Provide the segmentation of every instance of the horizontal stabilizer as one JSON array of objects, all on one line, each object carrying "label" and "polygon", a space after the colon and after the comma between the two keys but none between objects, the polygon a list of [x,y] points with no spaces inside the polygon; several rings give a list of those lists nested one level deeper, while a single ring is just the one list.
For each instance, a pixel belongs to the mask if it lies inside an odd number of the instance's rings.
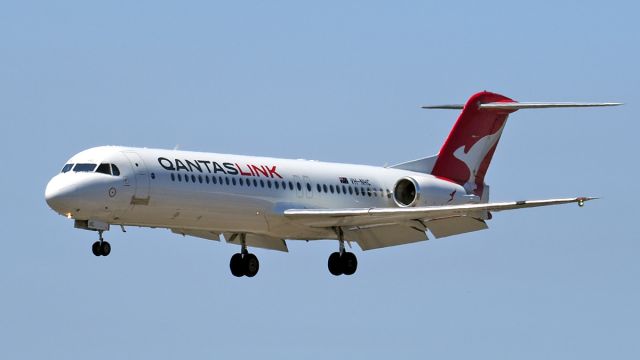
[{"label": "horizontal stabilizer", "polygon": [[570,102],[514,102],[510,103],[500,102],[496,102],[492,103],[486,103],[478,105],[480,109],[499,109],[508,110],[529,109],[552,108],[563,108],[586,107],[594,107],[615,106],[622,105],[622,103],[607,102],[599,103]]},{"label": "horizontal stabilizer", "polygon": [[[526,109],[558,108],[592,107],[618,106],[623,104],[622,103],[612,102],[600,102],[596,103],[584,102],[491,102],[487,103],[479,104],[479,109],[513,110]],[[464,104],[447,104],[441,105],[422,106],[423,109],[447,109],[460,110],[464,108]]]}]

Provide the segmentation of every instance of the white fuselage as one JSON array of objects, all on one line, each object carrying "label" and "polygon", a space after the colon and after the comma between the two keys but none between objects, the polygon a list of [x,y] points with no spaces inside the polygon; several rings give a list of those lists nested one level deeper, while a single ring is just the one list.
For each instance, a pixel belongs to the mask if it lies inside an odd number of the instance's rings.
[{"label": "white fuselage", "polygon": [[[46,195],[48,204],[59,213],[77,220],[92,220],[112,224],[188,230],[204,230],[222,233],[252,233],[290,239],[316,239],[335,238],[335,233],[326,229],[305,227],[289,221],[282,213],[284,209],[369,208],[391,208],[400,206],[394,198],[393,190],[398,180],[408,177],[418,182],[420,189],[419,200],[411,206],[451,205],[479,201],[475,198],[466,196],[464,188],[458,184],[423,173],[390,168],[346,164],[185,151],[105,146],[89,149],[79,153],[69,160],[70,168],[54,177],[47,186]],[[75,164],[111,164],[116,166],[119,174],[91,171],[74,171]]]}]

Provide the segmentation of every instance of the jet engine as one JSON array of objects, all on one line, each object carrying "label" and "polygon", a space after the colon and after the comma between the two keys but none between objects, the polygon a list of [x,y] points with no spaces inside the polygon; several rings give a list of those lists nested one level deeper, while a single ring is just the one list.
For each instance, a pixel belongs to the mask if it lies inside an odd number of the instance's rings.
[{"label": "jet engine", "polygon": [[417,181],[410,177],[404,177],[397,181],[394,187],[393,196],[396,204],[401,207],[410,207],[415,206],[418,202],[420,198],[420,187]]}]

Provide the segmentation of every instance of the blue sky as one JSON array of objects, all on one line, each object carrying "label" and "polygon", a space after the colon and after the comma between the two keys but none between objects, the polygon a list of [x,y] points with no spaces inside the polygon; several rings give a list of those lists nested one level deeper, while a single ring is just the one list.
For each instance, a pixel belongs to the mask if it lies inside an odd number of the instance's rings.
[{"label": "blue sky", "polygon": [[[640,304],[636,197],[637,163],[639,64],[637,5],[633,2],[411,2],[165,2],[11,1],[0,4],[0,113],[3,161],[1,181],[3,238],[0,265],[0,358],[227,358],[232,356],[324,359],[328,357],[484,359],[567,359],[638,358]],[[385,165],[436,153],[458,113],[419,110],[421,104],[461,102],[484,88],[523,101],[620,101],[627,104],[620,108],[522,111],[511,116],[487,176],[493,200],[593,195],[603,198],[584,207],[566,206],[496,214],[487,231],[364,253],[356,248],[360,264],[356,276],[335,278],[326,271],[327,256],[338,246],[333,242],[291,242],[289,255],[256,249],[262,263],[258,277],[237,279],[229,275],[228,262],[237,247],[175,235],[166,230],[134,229],[106,234],[114,249],[108,258],[95,258],[89,250],[96,234],[73,229],[72,223],[48,210],[43,198],[44,186],[70,156],[88,147],[106,144],[172,148]]]}]

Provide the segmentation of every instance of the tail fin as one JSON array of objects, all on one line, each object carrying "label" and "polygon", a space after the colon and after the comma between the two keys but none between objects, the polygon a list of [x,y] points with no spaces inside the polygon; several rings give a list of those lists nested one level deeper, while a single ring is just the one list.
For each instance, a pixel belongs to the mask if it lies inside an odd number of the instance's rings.
[{"label": "tail fin", "polygon": [[467,192],[482,197],[484,189],[484,179],[509,114],[520,109],[528,109],[562,107],[577,107],[610,106],[621,105],[617,103],[520,103],[502,95],[485,91],[473,95],[465,105],[448,105],[428,106],[422,107],[429,109],[463,109],[461,113],[439,153],[431,173],[436,176],[447,179],[464,186]]},{"label": "tail fin", "polygon": [[[487,92],[481,92],[472,96],[464,106],[462,111],[440,151],[432,171],[433,175],[444,178],[464,186],[468,192],[481,197],[484,189],[484,177],[488,168],[507,120],[508,114],[516,110],[506,110],[480,109],[479,104],[486,103],[513,103],[514,100],[498,94]],[[454,108],[452,104],[445,108]]]}]

